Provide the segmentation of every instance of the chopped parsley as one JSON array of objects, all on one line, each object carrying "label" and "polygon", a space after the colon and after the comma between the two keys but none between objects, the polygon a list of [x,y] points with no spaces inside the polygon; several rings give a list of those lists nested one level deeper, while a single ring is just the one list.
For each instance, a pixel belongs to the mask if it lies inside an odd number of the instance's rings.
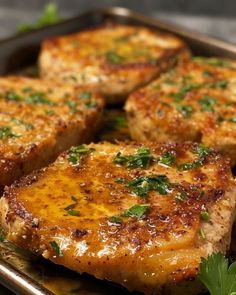
[{"label": "chopped parsley", "polygon": [[56,113],[52,110],[48,109],[49,110],[45,110],[45,114],[49,116],[51,116],[55,114]]},{"label": "chopped parsley", "polygon": [[162,195],[166,195],[172,191],[172,188],[170,183],[169,180],[166,175],[152,175],[150,176],[142,176],[138,177],[133,180],[128,182],[127,186],[131,188],[131,192],[143,198],[143,197],[147,197],[150,191],[156,191],[160,194]]},{"label": "chopped parsley", "polygon": [[201,144],[197,146],[198,147],[193,148],[193,152],[199,155],[200,157],[200,158],[208,156],[211,152],[211,150],[207,147]]},{"label": "chopped parsley", "polygon": [[170,152],[167,152],[163,154],[160,158],[158,162],[160,164],[166,165],[167,166],[171,166],[175,163],[176,159],[175,155],[174,154]]},{"label": "chopped parsley", "polygon": [[133,206],[126,210],[120,214],[119,215],[113,216],[109,218],[109,222],[119,224],[123,223],[123,219],[121,217],[127,218],[132,217],[136,217],[134,218],[140,219],[145,216],[148,212],[150,208],[150,205],[148,204],[137,204]]},{"label": "chopped parsley", "polygon": [[138,149],[136,154],[132,155],[123,156],[121,153],[122,152],[118,152],[114,159],[114,163],[119,164],[117,165],[127,166],[125,167],[129,169],[142,168],[148,168],[150,164],[153,159],[153,155],[150,153],[150,149],[146,147],[142,147]]},{"label": "chopped parsley", "polygon": [[232,123],[236,123],[236,117],[231,117],[228,121]]},{"label": "chopped parsley", "polygon": [[139,205],[137,204],[128,209],[124,211],[121,215],[123,217],[137,217],[139,219],[143,217],[148,211],[150,209],[150,205],[148,204],[143,204]]},{"label": "chopped parsley", "polygon": [[192,84],[186,85],[185,85],[180,89],[178,93],[175,93],[173,97],[175,102],[179,102],[183,100],[186,93],[187,93],[193,90],[200,88],[201,84],[193,83]]},{"label": "chopped parsley", "polygon": [[211,150],[203,145],[199,145],[193,149],[193,153],[197,154],[199,157],[198,159],[190,163],[185,163],[178,165],[178,169],[182,171],[198,168],[204,165],[203,164],[203,163],[206,157],[211,154]]},{"label": "chopped parsley", "polygon": [[12,138],[19,137],[19,136],[12,132],[12,131],[11,127],[7,126],[4,126],[0,127],[0,138],[1,140],[7,138]]},{"label": "chopped parsley", "polygon": [[68,214],[72,216],[80,216],[80,211],[78,210],[70,209],[72,210],[68,210]]},{"label": "chopped parsley", "polygon": [[6,99],[10,101],[21,101],[22,99],[21,97],[12,90],[11,90],[7,92],[6,95]]},{"label": "chopped parsley", "polygon": [[123,62],[124,61],[124,57],[118,54],[114,51],[108,51],[106,54],[106,58],[107,62],[114,64],[119,64]]},{"label": "chopped parsley", "polygon": [[118,183],[122,183],[126,180],[125,179],[120,177],[116,179],[115,182]]},{"label": "chopped parsley", "polygon": [[189,199],[188,198],[188,197],[186,193],[182,192],[178,192],[175,197],[175,201],[179,202],[183,202]]},{"label": "chopped parsley", "polygon": [[79,145],[81,146],[73,147],[69,150],[69,155],[68,159],[71,165],[76,165],[80,164],[81,156],[84,154],[93,152],[95,150],[92,148],[87,148],[83,145]]},{"label": "chopped parsley", "polygon": [[196,57],[191,58],[194,60],[194,61],[202,64],[206,64],[214,66],[225,67],[229,67],[230,63],[226,60],[218,58],[208,58],[196,56]]},{"label": "chopped parsley", "polygon": [[59,246],[56,241],[51,241],[49,242],[52,248],[56,254],[58,256],[62,257],[63,255],[63,254]]},{"label": "chopped parsley", "polygon": [[91,99],[92,95],[92,93],[87,91],[83,92],[81,92],[79,96],[80,99],[85,100]]},{"label": "chopped parsley", "polygon": [[227,258],[221,253],[214,253],[206,259],[202,257],[200,265],[200,270],[198,276],[200,280],[207,288],[211,295],[236,295],[236,262],[232,263],[230,266]]},{"label": "chopped parsley", "polygon": [[228,84],[228,81],[226,80],[219,80],[221,81],[217,81],[215,84],[215,87],[218,88],[223,89],[227,88]]},{"label": "chopped parsley", "polygon": [[201,239],[206,239],[206,236],[204,231],[201,227],[199,230],[199,235]]},{"label": "chopped parsley", "polygon": [[44,104],[51,105],[51,106],[56,104],[50,100],[46,97],[45,93],[41,92],[33,92],[27,96],[23,99],[21,100],[25,100],[27,103],[36,104]]},{"label": "chopped parsley", "polygon": [[4,242],[6,238],[4,234],[1,232],[0,233],[0,242]]},{"label": "chopped parsley", "polygon": [[193,109],[191,105],[178,105],[177,108],[178,111],[180,111],[184,118],[188,118],[190,117],[192,112],[193,112]]},{"label": "chopped parsley", "polygon": [[6,99],[10,101],[24,102],[32,104],[44,104],[51,105],[51,106],[56,104],[47,98],[45,93],[41,92],[37,92],[31,91],[33,89],[29,88],[27,89],[32,92],[27,92],[26,96],[21,96],[15,93],[16,92],[12,90],[7,92],[6,95]]},{"label": "chopped parsley", "polygon": [[73,209],[77,206],[78,200],[75,196],[71,196],[71,198],[74,203],[71,204],[64,208],[65,211],[67,211],[68,215],[74,216],[78,216],[80,215],[80,211]]},{"label": "chopped parsley", "polygon": [[71,101],[67,100],[65,103],[69,108],[71,113],[74,114],[78,112],[77,106],[77,102],[73,101]]},{"label": "chopped parsley", "polygon": [[213,97],[206,95],[202,97],[198,102],[201,106],[201,111],[206,112],[214,112],[214,107],[217,103],[217,99]]},{"label": "chopped parsley", "polygon": [[23,125],[24,126],[26,130],[32,130],[33,129],[33,125],[22,120],[16,118],[12,118],[12,121],[18,125]]},{"label": "chopped parsley", "polygon": [[110,217],[109,221],[112,223],[120,224],[124,222],[123,221],[120,217],[116,216],[111,216],[113,217]]},{"label": "chopped parsley", "polygon": [[204,221],[209,221],[209,215],[207,211],[204,211],[200,213],[200,218]]},{"label": "chopped parsley", "polygon": [[194,161],[190,163],[185,163],[181,164],[178,166],[178,170],[183,171],[194,169],[201,167],[204,164],[201,161],[197,160],[195,161]]}]

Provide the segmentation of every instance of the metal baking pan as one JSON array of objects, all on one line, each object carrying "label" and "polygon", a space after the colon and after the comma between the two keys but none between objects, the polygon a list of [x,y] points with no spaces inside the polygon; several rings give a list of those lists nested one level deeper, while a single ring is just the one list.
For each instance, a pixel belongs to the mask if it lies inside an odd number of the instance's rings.
[{"label": "metal baking pan", "polygon": [[[155,29],[159,29],[173,33],[184,39],[195,55],[214,56],[220,56],[232,58],[236,58],[236,46],[183,28],[169,23],[157,20],[124,8],[113,7],[102,9],[89,11],[79,16],[57,24],[20,35],[14,36],[0,42],[0,74],[3,75],[19,71],[28,67],[33,64],[36,64],[37,58],[40,48],[40,44],[45,38],[53,36],[71,33],[84,29],[100,25],[105,21],[112,21],[118,23],[147,26]],[[96,279],[88,275],[80,275],[63,267],[54,264],[40,257],[35,256],[26,251],[18,249],[9,243],[5,241],[0,243],[0,282],[13,291],[18,294],[27,295],[48,295],[52,294],[61,295],[90,295],[131,294],[121,287],[114,284]],[[114,134],[115,128],[111,128],[112,121],[114,123],[115,116],[120,116],[119,110],[112,110],[106,118],[109,131],[101,134],[101,139],[110,139]],[[118,138],[122,139],[126,137],[126,126],[123,125],[118,131]],[[236,248],[233,241],[231,253],[235,253]]]}]

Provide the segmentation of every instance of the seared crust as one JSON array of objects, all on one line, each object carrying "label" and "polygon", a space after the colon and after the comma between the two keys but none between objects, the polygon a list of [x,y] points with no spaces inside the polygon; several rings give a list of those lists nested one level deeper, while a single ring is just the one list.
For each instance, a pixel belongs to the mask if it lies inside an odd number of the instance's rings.
[{"label": "seared crust", "polygon": [[152,140],[176,142],[182,142],[189,140],[201,142],[208,146],[212,146],[230,158],[233,166],[236,162],[236,93],[235,95],[236,71],[235,62],[216,58],[202,58],[198,57],[189,62],[184,63],[173,70],[171,70],[147,86],[130,95],[127,101],[125,108],[127,113],[130,132],[133,139],[138,140]]},{"label": "seared crust", "polygon": [[85,96],[86,90],[81,89],[74,92],[73,88],[63,86],[59,83],[46,81],[42,84],[42,80],[11,76],[13,77],[0,78],[0,161],[0,186],[10,184],[19,177],[41,167],[45,166],[54,161],[61,152],[73,145],[85,142],[92,137],[101,120],[103,105],[103,101],[100,95],[90,93],[90,99],[81,99],[80,95]]},{"label": "seared crust", "polygon": [[[7,233],[7,239],[20,246],[40,254],[56,263],[64,265],[81,273],[86,272],[102,279],[106,279],[122,284],[130,290],[137,290],[150,295],[162,290],[166,294],[181,292],[189,280],[193,280],[197,273],[201,257],[206,257],[214,251],[226,252],[230,244],[230,235],[235,213],[235,183],[232,177],[229,163],[214,151],[191,143],[178,144],[122,143],[118,144],[102,143],[86,145],[88,152],[81,155],[80,163],[76,165],[70,163],[70,152],[63,153],[51,166],[28,176],[6,189],[0,201],[1,223]],[[147,195],[141,197],[129,187],[129,182],[142,176],[150,177],[165,175],[166,186],[162,187],[165,191],[150,190]],[[148,167],[130,169],[124,165],[114,164],[114,159],[117,155],[130,156],[137,154],[140,148],[145,146],[146,151],[152,156]],[[150,207],[140,218],[123,216],[123,212],[135,205],[146,205]],[[201,160],[200,166],[187,170],[182,169],[184,163],[193,163]],[[172,163],[168,166],[160,162],[163,155],[172,155]],[[188,294],[198,294],[192,282]],[[209,220],[202,220],[199,215],[208,212]],[[120,224],[111,219],[112,215],[122,219]],[[147,184],[145,179],[138,188],[144,188]],[[75,210],[73,216],[69,214],[68,208]],[[52,246],[52,242],[58,246],[57,252]]]},{"label": "seared crust", "polygon": [[49,39],[43,42],[39,60],[41,77],[47,79],[57,79],[72,85],[84,85],[102,93],[106,98],[108,103],[118,103],[123,101],[129,93],[141,86],[146,84],[156,77],[163,71],[172,66],[176,63],[177,59],[184,59],[189,57],[189,52],[185,44],[181,40],[174,36],[145,28],[110,24],[80,32],[75,34]]}]

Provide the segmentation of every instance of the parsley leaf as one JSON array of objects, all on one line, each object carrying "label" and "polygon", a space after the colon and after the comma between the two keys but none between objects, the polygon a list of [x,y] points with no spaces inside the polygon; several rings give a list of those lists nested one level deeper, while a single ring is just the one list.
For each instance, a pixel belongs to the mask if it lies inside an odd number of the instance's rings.
[{"label": "parsley leaf", "polygon": [[12,138],[19,137],[19,136],[12,132],[12,131],[11,127],[7,126],[4,126],[0,127],[0,138],[1,140],[7,138]]},{"label": "parsley leaf", "polygon": [[144,176],[138,177],[128,183],[127,186],[130,187],[132,192],[141,197],[147,197],[150,191],[156,191],[160,193],[158,194],[165,195],[166,195],[172,191],[172,188],[170,183],[166,175],[152,175],[150,176]]},{"label": "parsley leaf", "polygon": [[114,64],[120,64],[122,61],[123,63],[124,57],[118,54],[114,51],[108,51],[106,54],[106,58],[107,62]]},{"label": "parsley leaf", "polygon": [[94,149],[92,148],[88,148],[83,145],[79,145],[81,146],[73,147],[69,150],[69,156],[68,161],[69,159],[70,164],[74,165],[78,165],[80,163],[81,155],[88,153],[90,153],[94,151]]},{"label": "parsley leaf", "polygon": [[143,204],[139,205],[137,204],[128,209],[123,212],[120,216],[125,217],[137,217],[139,219],[143,217],[148,211],[150,207],[150,205],[148,204]]},{"label": "parsley leaf", "polygon": [[142,168],[146,168],[149,167],[150,164],[153,159],[153,155],[150,153],[150,149],[146,147],[142,147],[138,149],[136,154],[124,156],[119,152],[114,159],[114,163],[118,164],[119,165],[125,166],[125,164],[128,169]]},{"label": "parsley leaf", "polygon": [[193,149],[193,153],[197,154],[199,156],[198,160],[192,161],[194,162],[186,163],[185,163],[178,165],[178,170],[183,171],[184,171],[201,167],[202,165],[203,167],[203,163],[207,156],[208,156],[211,154],[211,150],[203,145],[201,144],[199,145]]},{"label": "parsley leaf", "polygon": [[201,56],[196,56],[192,58],[193,60],[194,61],[202,64],[206,64],[214,66],[225,67],[229,67],[230,64],[229,61],[223,59],[217,58],[211,57],[213,58],[199,57]]},{"label": "parsley leaf", "polygon": [[190,117],[193,110],[192,106],[190,105],[178,105],[177,108],[178,111],[180,111],[184,118],[188,118]]},{"label": "parsley leaf", "polygon": [[49,242],[52,248],[56,254],[58,256],[62,257],[63,255],[63,254],[59,246],[56,241],[51,241]]},{"label": "parsley leaf", "polygon": [[165,153],[161,156],[159,162],[157,163],[162,164],[168,166],[170,166],[174,164],[176,160],[176,158],[174,154],[170,152],[167,152]]},{"label": "parsley leaf", "polygon": [[217,103],[217,99],[213,97],[206,95],[202,97],[198,102],[201,106],[201,111],[206,112],[214,112],[214,107]]},{"label": "parsley leaf", "polygon": [[36,29],[59,22],[61,19],[60,15],[59,17],[58,9],[57,5],[54,3],[47,3],[49,4],[45,5],[43,13],[41,17],[37,20],[35,24],[31,24],[23,23],[19,25],[17,29],[18,33],[23,33]]},{"label": "parsley leaf", "polygon": [[225,258],[223,254],[219,253],[214,253],[206,259],[204,258],[201,259],[200,270],[198,277],[202,283],[206,286],[209,291],[211,295],[235,295],[236,289],[236,262],[232,263],[228,268],[228,259]]}]

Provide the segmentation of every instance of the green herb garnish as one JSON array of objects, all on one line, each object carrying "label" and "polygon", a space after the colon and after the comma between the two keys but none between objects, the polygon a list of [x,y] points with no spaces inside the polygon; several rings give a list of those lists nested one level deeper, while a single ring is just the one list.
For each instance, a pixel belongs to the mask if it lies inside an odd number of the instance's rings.
[{"label": "green herb garnish", "polygon": [[167,166],[171,166],[175,163],[176,159],[175,155],[174,154],[170,152],[167,152],[163,154],[160,158],[158,162],[160,164],[166,165]]},{"label": "green herb garnish", "polygon": [[23,125],[24,126],[26,130],[32,130],[33,129],[33,125],[22,120],[16,118],[12,118],[12,121],[18,125]]},{"label": "green herb garnish", "polygon": [[77,102],[73,101],[71,101],[67,100],[65,103],[69,108],[71,113],[74,114],[78,112],[77,106]]},{"label": "green herb garnish", "polygon": [[141,197],[147,197],[150,191],[156,191],[160,194],[162,195],[166,195],[172,191],[172,188],[170,183],[166,175],[154,175],[150,176],[142,176],[138,177],[131,181],[126,186],[131,187],[131,191],[135,194]]},{"label": "green herb garnish", "polygon": [[108,51],[106,54],[106,58],[107,62],[114,64],[119,64],[123,62],[124,58],[124,57],[118,54],[114,51]]},{"label": "green herb garnish", "polygon": [[58,256],[62,257],[63,255],[63,254],[59,246],[56,241],[51,241],[49,242],[52,248],[56,254]]},{"label": "green herb garnish", "polygon": [[218,81],[214,84],[216,88],[224,89],[227,88],[228,84],[228,81],[226,80],[221,80],[219,81]]},{"label": "green herb garnish", "polygon": [[79,145],[81,146],[73,147],[69,150],[69,156],[68,161],[69,159],[70,164],[75,165],[76,165],[80,164],[81,156],[84,154],[93,152],[95,150],[92,148],[87,148],[83,145]]},{"label": "green herb garnish", "polygon": [[68,214],[72,216],[80,216],[80,211],[78,210],[70,209],[72,210],[68,210]]},{"label": "green herb garnish", "polygon": [[4,126],[0,127],[0,138],[1,140],[7,138],[12,138],[19,137],[19,136],[12,132],[12,131],[11,127],[7,126]]},{"label": "green herb garnish", "polygon": [[21,101],[22,99],[19,95],[14,92],[16,91],[11,90],[7,92],[6,95],[6,99],[10,101]]},{"label": "green herb garnish", "polygon": [[112,223],[120,224],[124,222],[123,221],[120,217],[116,216],[111,216],[113,217],[110,217],[109,221]]},{"label": "green herb garnish", "polygon": [[148,204],[143,204],[139,205],[137,204],[128,209],[123,212],[120,216],[125,217],[137,217],[139,219],[143,217],[148,211],[150,209],[150,205]]},{"label": "green herb garnish", "polygon": [[200,218],[204,221],[209,221],[209,215],[207,211],[204,211],[200,213]]},{"label": "green herb garnish", "polygon": [[31,24],[23,23],[19,25],[17,29],[18,33],[23,33],[40,28],[45,26],[54,24],[60,21],[61,19],[60,15],[59,17],[58,9],[57,5],[54,3],[47,3],[49,4],[45,5],[43,13],[41,17],[37,20],[35,24]]},{"label": "green herb garnish", "polygon": [[232,123],[236,123],[236,117],[231,117],[228,121]]},{"label": "green herb garnish", "polygon": [[202,64],[206,64],[214,66],[225,67],[229,67],[230,63],[226,60],[221,59],[217,58],[208,58],[196,56],[196,57],[191,58],[194,60],[194,61]]},{"label": "green herb garnish", "polygon": [[153,155],[150,153],[150,149],[146,147],[142,147],[138,149],[136,154],[124,156],[119,152],[114,159],[114,163],[118,164],[119,165],[125,166],[129,169],[141,168],[145,168],[149,167],[150,164],[153,159]]},{"label": "green herb garnish", "polygon": [[208,259],[202,258],[201,260],[200,267],[200,271],[198,277],[202,283],[206,286],[211,295],[236,295],[236,262],[232,263],[230,266],[227,258],[221,253],[214,253],[207,258]]},{"label": "green herb garnish", "polygon": [[4,234],[0,232],[0,242],[4,242],[6,238]]},{"label": "green herb garnish", "polygon": [[178,192],[175,197],[175,200],[179,202],[183,202],[189,199],[188,198],[188,197],[186,193],[182,192]]},{"label": "green herb garnish", "polygon": [[30,94],[23,99],[21,99],[26,101],[24,102],[35,104],[44,104],[51,105],[51,106],[56,104],[50,100],[46,97],[45,93],[39,92],[34,92]]},{"label": "green herb garnish", "polygon": [[79,96],[80,99],[85,100],[91,99],[92,95],[92,93],[87,91],[83,92],[81,92]]},{"label": "green herb garnish", "polygon": [[187,93],[193,90],[197,89],[201,87],[201,84],[193,83],[192,84],[186,85],[181,88],[178,93],[175,93],[173,97],[175,102],[179,102],[183,100],[186,93]]},{"label": "green herb garnish", "polygon": [[178,105],[177,108],[178,112],[179,110],[185,119],[186,118],[190,117],[191,113],[192,113],[193,109],[191,105]]},{"label": "green herb garnish", "polygon": [[211,150],[207,147],[201,144],[200,143],[197,147],[193,148],[193,152],[199,155],[200,157],[200,158],[208,156],[211,152]]},{"label": "green herb garnish", "polygon": [[199,230],[199,235],[201,239],[206,239],[206,236],[204,231],[201,227]]},{"label": "green herb garnish", "polygon": [[207,95],[205,96],[198,101],[198,102],[201,106],[201,111],[206,112],[214,112],[214,107],[217,103],[217,99],[213,97],[207,96]]},{"label": "green herb garnish", "polygon": [[120,177],[116,179],[115,182],[118,183],[122,183],[126,180],[125,179]]}]

